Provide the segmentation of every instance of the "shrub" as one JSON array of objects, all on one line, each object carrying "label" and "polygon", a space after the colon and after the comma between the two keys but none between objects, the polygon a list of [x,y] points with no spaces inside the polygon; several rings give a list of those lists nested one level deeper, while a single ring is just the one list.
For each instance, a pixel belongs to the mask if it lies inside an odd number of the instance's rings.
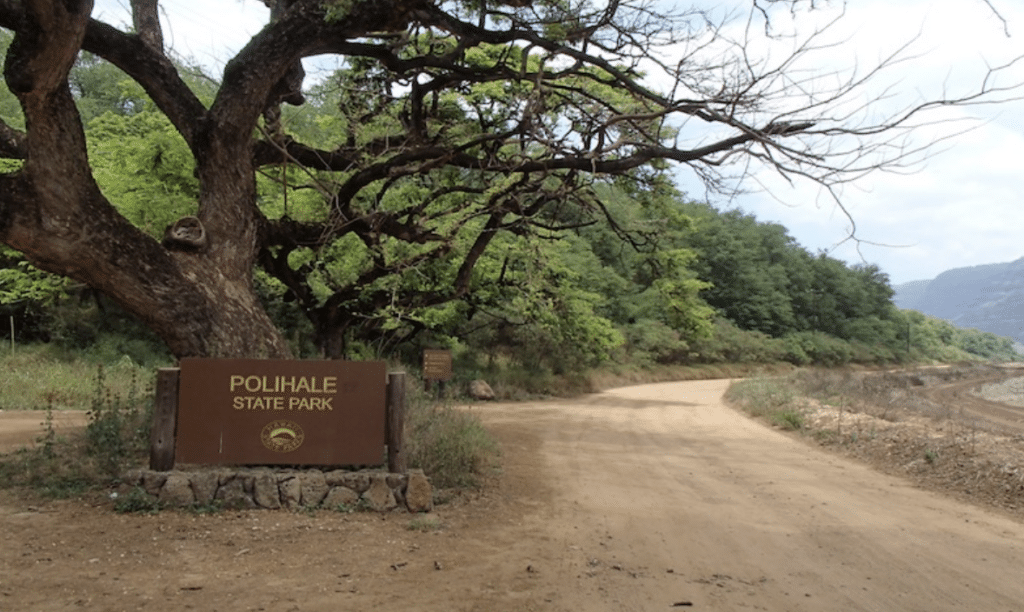
[{"label": "shrub", "polygon": [[479,485],[479,478],[494,465],[498,454],[497,445],[475,415],[464,409],[460,409],[448,404],[437,404],[429,400],[423,393],[408,389],[407,394],[407,408],[405,430],[405,437],[410,467],[423,469],[435,486],[441,488],[475,486]]},{"label": "shrub", "polygon": [[708,338],[694,340],[692,348],[693,361],[704,363],[769,363],[785,360],[785,349],[782,341],[770,337],[762,332],[743,330],[739,328],[729,320],[721,318],[715,321],[712,335]]},{"label": "shrub", "polygon": [[145,393],[135,378],[126,396],[108,386],[105,371],[100,367],[96,375],[89,421],[84,432],[67,438],[58,437],[53,429],[49,409],[44,424],[44,434],[39,438],[37,447],[24,448],[0,458],[0,486],[23,486],[31,488],[45,496],[62,498],[79,495],[89,490],[105,487],[115,482],[129,464],[141,462],[148,446],[148,433],[151,403],[143,398],[153,393]]},{"label": "shrub", "polygon": [[119,477],[128,462],[146,452],[152,412],[152,402],[145,399],[155,395],[152,388],[140,396],[139,384],[134,380],[125,399],[105,386],[104,368],[100,366],[97,371],[93,403],[88,415],[89,419],[86,429],[86,450],[95,460],[100,471],[112,479]]},{"label": "shrub", "polygon": [[145,490],[140,487],[136,486],[131,488],[122,495],[115,496],[114,508],[115,512],[124,513],[157,514],[161,508],[161,504],[157,498],[148,494]]},{"label": "shrub", "polygon": [[768,418],[771,423],[783,429],[790,430],[799,430],[803,428],[804,422],[804,418],[803,413],[797,410],[781,410],[769,414]]},{"label": "shrub", "polygon": [[812,364],[830,366],[837,366],[847,364],[852,361],[854,352],[850,343],[846,341],[824,333],[814,331],[812,332],[799,332],[788,335],[784,338],[787,348],[787,360],[796,365],[805,365]]}]

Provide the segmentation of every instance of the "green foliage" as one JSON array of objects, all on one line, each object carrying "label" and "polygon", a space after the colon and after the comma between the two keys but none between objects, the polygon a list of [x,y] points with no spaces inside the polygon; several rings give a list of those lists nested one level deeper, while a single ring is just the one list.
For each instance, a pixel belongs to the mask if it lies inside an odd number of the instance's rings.
[{"label": "green foliage", "polygon": [[[555,376],[568,376],[613,363],[644,365],[789,362],[799,364],[889,363],[902,360],[1011,359],[1016,355],[1009,341],[894,309],[887,277],[875,265],[853,266],[801,248],[782,226],[685,198],[662,169],[651,166],[620,176],[584,180],[553,172],[538,181],[519,173],[484,178],[468,169],[439,168],[372,181],[345,203],[351,219],[393,219],[432,231],[426,242],[346,233],[321,246],[277,246],[262,255],[264,263],[280,257],[280,266],[255,273],[255,286],[268,312],[299,356],[313,356],[325,349],[328,332],[338,331],[347,357],[395,356],[414,363],[423,346],[457,346],[469,372],[505,372],[513,383],[540,390]],[[90,159],[100,188],[126,218],[155,238],[175,219],[194,212],[199,195],[192,152],[135,81],[105,61],[84,53],[72,71],[71,88],[86,124]],[[123,359],[152,366],[168,358],[153,335],[101,298],[34,268],[7,248],[0,251],[0,316],[14,317],[20,341],[42,340],[105,364]],[[342,69],[312,87],[302,108],[283,108],[282,125],[305,142],[330,150],[344,133],[347,150],[356,151],[352,173],[375,165],[393,153],[379,139],[404,131],[410,109],[392,89],[408,79],[367,58],[348,58]],[[437,90],[424,98],[423,132],[440,145],[512,129],[522,119],[522,105],[539,95],[535,83],[502,78]],[[283,163],[264,167],[257,181],[258,205],[267,219],[306,223],[324,222],[341,203],[332,197],[350,174],[328,175]],[[564,80],[551,99],[565,98],[544,111],[582,133],[604,111],[596,101],[613,102],[620,112],[642,114],[644,104],[607,85],[603,70],[592,68]],[[540,71],[543,59],[518,47],[482,45],[461,49],[460,61],[468,71]],[[545,2],[535,8],[550,17],[549,35],[565,40],[578,34],[578,6]],[[457,49],[451,37],[423,32],[408,41],[400,53],[442,56]],[[207,105],[218,84],[194,67],[178,66],[185,81]],[[453,293],[458,273],[479,238],[490,240],[472,271],[466,294]],[[0,115],[10,126],[22,125],[17,100],[0,86]],[[497,146],[496,154],[534,155],[518,145],[482,140],[470,147]],[[645,127],[638,119],[612,128],[627,141]],[[342,18],[362,0],[346,0],[330,6],[332,18]],[[498,229],[485,230],[490,214],[504,209]],[[0,52],[10,43],[10,33],[0,32]],[[347,313],[333,320],[325,313]]]},{"label": "green foliage", "polygon": [[760,223],[752,216],[736,211],[719,212],[707,205],[694,203],[682,206],[694,219],[694,231],[679,237],[682,242],[697,252],[698,258],[695,267],[698,277],[712,284],[702,294],[703,298],[722,315],[742,329],[757,331],[776,337],[795,330],[796,318],[790,288],[790,276],[796,273],[795,266],[803,262],[805,252],[799,249],[783,227],[776,224]]},{"label": "green foliage", "polygon": [[82,52],[79,57],[69,76],[69,83],[83,121],[87,123],[96,117],[111,112],[127,116],[144,112],[153,108],[152,103],[141,86],[122,71],[111,64],[88,52]]},{"label": "green foliage", "polygon": [[[0,244],[0,316],[5,324],[13,318],[16,337],[24,342],[49,338],[50,311],[54,306],[67,297],[70,283],[67,279],[41,271],[30,264],[18,253]],[[2,325],[5,337],[10,338],[10,326]]]},{"label": "green foliage", "polygon": [[1011,339],[974,329],[961,329],[946,321],[925,315],[916,311],[905,310],[900,312],[900,327],[899,342],[905,353],[909,347],[911,358],[915,360],[945,362],[968,360],[1013,361],[1021,359],[1021,355],[1017,352]]},{"label": "green foliage", "polygon": [[127,397],[123,397],[107,387],[103,366],[99,366],[97,370],[92,405],[88,413],[89,420],[85,432],[85,450],[95,461],[100,473],[113,480],[121,476],[128,464],[147,452],[149,443],[149,429],[151,421],[153,388],[143,389],[133,380]]},{"label": "green foliage", "polygon": [[695,279],[689,267],[696,257],[691,250],[677,248],[657,251],[650,259],[656,271],[649,288],[641,293],[639,297],[641,302],[648,302],[646,314],[652,316],[650,308],[654,306],[662,313],[661,318],[669,327],[692,339],[707,337],[711,331],[710,320],[715,312],[698,296],[701,291],[711,287],[711,283]]},{"label": "green foliage", "polygon": [[31,302],[43,307],[51,305],[66,296],[65,291],[68,283],[67,279],[41,271],[30,264],[20,254],[4,245],[0,245],[0,302],[0,306],[9,306],[23,302]]},{"label": "green foliage", "polygon": [[624,349],[630,361],[638,365],[677,363],[686,363],[689,359],[689,352],[690,346],[683,340],[678,332],[659,320],[647,319],[642,319],[621,328],[625,338]]},{"label": "green foliage", "polygon": [[[72,284],[68,279],[44,272],[31,265],[19,254],[0,245],[0,316],[14,318],[16,338],[22,342],[42,341],[49,342],[66,349],[89,353],[94,360],[106,362],[116,361],[126,355],[136,363],[151,364],[166,362],[169,356],[165,347],[153,333],[110,301],[89,289]],[[1,325],[5,337],[9,338],[9,326]]]},{"label": "green foliage", "polygon": [[199,195],[198,180],[193,176],[194,161],[188,146],[167,118],[157,111],[146,110],[128,115],[107,111],[89,122],[87,132],[90,159],[95,179],[108,199],[132,223],[155,238],[161,238],[166,227],[182,216],[195,213]]},{"label": "green foliage", "polygon": [[797,410],[785,410],[781,411],[773,412],[768,415],[770,423],[780,428],[786,430],[799,430],[803,428],[804,424],[804,417],[803,413]]},{"label": "green foliage", "polygon": [[785,360],[798,365],[804,365],[815,364],[829,366],[837,366],[851,362],[853,358],[853,348],[850,343],[822,332],[809,331],[794,333],[786,336],[783,340],[786,351]]},{"label": "green foliage", "polygon": [[78,496],[96,485],[94,477],[78,463],[79,453],[72,444],[68,444],[59,440],[48,451],[38,447],[25,447],[6,455],[0,455],[0,487],[27,487],[46,497],[62,499]]},{"label": "green foliage", "polygon": [[161,510],[162,506],[158,498],[149,494],[141,487],[137,486],[133,486],[126,492],[122,494],[118,494],[114,503],[114,510],[119,513],[150,514],[156,514]]},{"label": "green foliage", "polygon": [[196,502],[187,507],[187,511],[192,514],[199,515],[213,515],[225,510],[225,503],[221,500],[213,499],[206,503],[202,503]]},{"label": "green foliage", "polygon": [[[20,103],[6,85],[6,81],[0,80],[0,118],[11,127],[19,130],[23,130],[25,126],[24,117],[21,108]],[[13,32],[4,29],[0,29],[0,57],[6,57],[9,48],[14,36]]]},{"label": "green foliage", "polygon": [[407,523],[406,529],[412,531],[417,531],[426,533],[439,531],[444,528],[444,523],[435,515],[428,515],[414,518]]},{"label": "green foliage", "polygon": [[[892,292],[886,275],[874,266],[849,266],[823,254],[814,256],[799,246],[781,225],[759,222],[752,216],[735,210],[719,212],[707,205],[693,203],[683,207],[695,220],[695,231],[684,240],[699,254],[696,269],[699,277],[713,285],[701,294],[707,302],[740,328],[762,332],[775,338],[799,332],[821,332],[846,340],[862,340],[868,333],[882,331],[881,336],[872,336],[870,342],[894,342],[896,312],[891,303]],[[877,324],[870,331],[855,322],[872,317]]]},{"label": "green foliage", "polygon": [[271,319],[285,335],[289,342],[293,354],[299,358],[310,358],[319,356],[314,341],[314,331],[310,322],[304,315],[296,301],[290,298],[288,289],[277,279],[260,270],[256,270],[254,276],[254,282],[257,294]]},{"label": "green foliage", "polygon": [[732,383],[723,397],[728,401],[737,404],[747,410],[756,414],[789,410],[797,406],[799,402],[799,397],[794,388],[785,378],[773,377],[756,377]]},{"label": "green foliage", "polygon": [[406,442],[410,467],[423,469],[435,486],[442,488],[479,486],[481,477],[494,467],[498,453],[497,445],[484,428],[477,417],[468,410],[447,405],[437,405],[419,391],[407,388]]},{"label": "green foliage", "polygon": [[1020,359],[1021,355],[1016,351],[1012,339],[974,329],[958,329],[954,339],[956,346],[974,356],[993,361],[1015,361]]},{"label": "green foliage", "polygon": [[784,341],[773,338],[761,332],[741,329],[728,319],[719,317],[715,320],[712,334],[707,338],[693,343],[691,360],[706,363],[772,363],[786,360],[787,352]]},{"label": "green foliage", "polygon": [[596,313],[605,297],[582,288],[581,277],[559,257],[558,249],[563,243],[555,243],[544,251],[552,255],[545,266],[537,265],[542,257],[531,261],[519,260],[523,266],[516,271],[523,276],[515,282],[516,290],[506,297],[506,305],[478,318],[480,323],[489,323],[489,335],[481,331],[469,337],[472,344],[486,338],[486,344],[479,348],[505,349],[516,362],[535,370],[545,369],[558,373],[583,369],[606,361],[616,347],[622,344],[622,336],[609,321]]},{"label": "green foliage", "polygon": [[371,509],[368,502],[364,498],[360,498],[351,504],[343,503],[338,504],[332,509],[336,512],[346,514],[351,514],[357,512],[363,512],[370,511]]},{"label": "green foliage", "polygon": [[[7,351],[0,354],[0,386],[4,391],[0,396],[0,410],[44,410],[51,407],[57,410],[71,409],[82,410],[90,409],[95,399],[94,385],[98,362],[91,359],[82,359],[80,353],[65,350],[52,344],[33,344],[29,345],[19,345],[13,353]],[[149,370],[128,359],[121,358],[106,362],[108,366],[104,370],[104,386],[111,394],[124,397],[139,393],[138,380],[146,376]]]},{"label": "green foliage", "polygon": [[83,292],[78,300],[66,300],[58,303],[48,310],[46,320],[48,342],[56,349],[67,351],[67,359],[82,358],[98,363],[112,364],[124,361],[134,364],[149,366],[161,365],[169,362],[171,358],[166,348],[155,334],[102,295],[90,292]]}]

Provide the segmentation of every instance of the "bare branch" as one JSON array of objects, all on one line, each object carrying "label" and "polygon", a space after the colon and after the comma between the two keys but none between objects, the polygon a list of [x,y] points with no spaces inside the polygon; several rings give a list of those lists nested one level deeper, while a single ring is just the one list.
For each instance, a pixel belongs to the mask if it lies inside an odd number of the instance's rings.
[{"label": "bare branch", "polygon": [[999,19],[1003,26],[1004,34],[1008,39],[1011,36],[1008,22],[1002,15],[995,7],[990,0],[982,0],[988,7],[995,16]]}]

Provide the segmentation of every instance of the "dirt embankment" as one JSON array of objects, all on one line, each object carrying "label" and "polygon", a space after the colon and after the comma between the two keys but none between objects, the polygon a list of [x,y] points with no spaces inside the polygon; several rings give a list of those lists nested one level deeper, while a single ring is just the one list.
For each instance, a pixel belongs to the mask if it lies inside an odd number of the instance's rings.
[{"label": "dirt embankment", "polygon": [[[966,367],[923,370],[869,375],[875,379],[861,385],[875,388],[869,400],[841,406],[816,403],[808,410],[806,435],[829,449],[857,458],[884,472],[905,477],[919,486],[1024,519],[1024,409],[1005,402],[1020,402],[1023,397],[1012,393],[1021,386],[1021,372],[1018,368]],[[846,381],[837,381],[837,387],[845,387]]]}]

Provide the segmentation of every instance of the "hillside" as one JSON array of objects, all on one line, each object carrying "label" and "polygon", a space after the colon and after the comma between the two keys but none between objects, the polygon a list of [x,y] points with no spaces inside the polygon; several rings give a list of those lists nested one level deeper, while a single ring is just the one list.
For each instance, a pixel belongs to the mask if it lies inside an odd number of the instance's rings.
[{"label": "hillside", "polygon": [[916,310],[928,315],[946,320],[962,328],[973,328],[1012,338],[1018,342],[1024,342],[1024,257],[1013,262],[992,264],[961,268],[946,271],[931,281],[915,281],[895,286],[894,303],[900,308]]}]

